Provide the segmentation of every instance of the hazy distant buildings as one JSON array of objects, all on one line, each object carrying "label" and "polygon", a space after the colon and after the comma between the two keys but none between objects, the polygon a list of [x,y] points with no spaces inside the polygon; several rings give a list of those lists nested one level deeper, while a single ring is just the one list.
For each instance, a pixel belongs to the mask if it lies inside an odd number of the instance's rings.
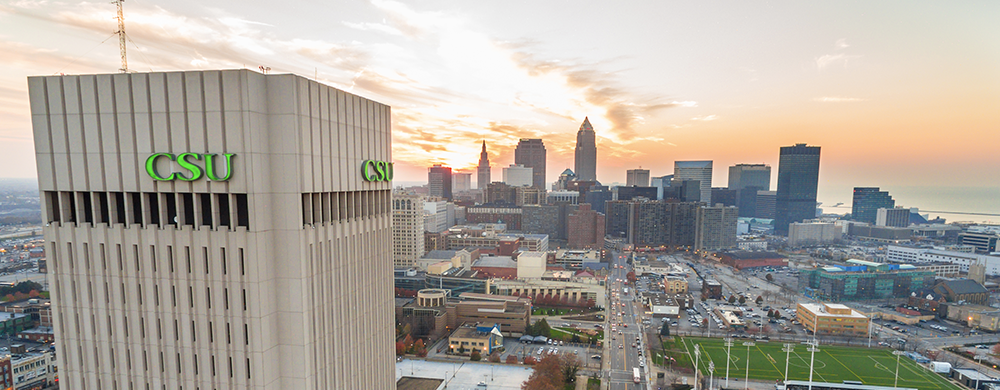
[{"label": "hazy distant buildings", "polygon": [[721,204],[727,206],[737,206],[739,199],[740,190],[731,189],[727,188],[712,188],[711,190],[712,196],[711,196],[713,204]]},{"label": "hazy distant buildings", "polygon": [[707,204],[713,204],[711,196],[713,161],[676,161],[674,167],[674,181],[685,180],[698,180],[700,183],[701,201]]},{"label": "hazy distant buildings", "polygon": [[518,207],[511,203],[487,203],[466,208],[466,219],[468,224],[487,223],[500,223],[505,224],[508,230],[519,231],[522,229],[522,208]]},{"label": "hazy distant buildings", "polygon": [[[651,201],[641,199],[628,201],[609,201],[606,205],[606,234],[614,238],[625,238],[627,242],[638,247],[680,246],[693,247],[695,243],[699,202]],[[735,223],[733,232],[735,240]]]},{"label": "hazy distant buildings", "polygon": [[504,182],[495,182],[488,184],[484,192],[483,203],[503,203],[516,204],[516,192],[514,187]]},{"label": "hazy distant buildings", "polygon": [[534,181],[533,168],[518,164],[512,164],[508,167],[502,168],[502,172],[503,182],[511,186],[532,186]]},{"label": "hazy distant buildings", "polygon": [[905,227],[910,226],[910,209],[904,208],[881,208],[875,211],[875,225],[878,226]]},{"label": "hazy distant buildings", "polygon": [[440,197],[450,200],[453,198],[452,175],[452,169],[440,164],[436,164],[429,168],[428,169],[428,195],[432,197]]},{"label": "hazy distant buildings", "polygon": [[598,212],[603,213],[605,212],[605,203],[608,201],[613,200],[614,193],[608,188],[604,186],[592,187],[585,196],[585,203],[591,204],[591,209]]},{"label": "hazy distant buildings", "polygon": [[775,191],[757,191],[755,211],[756,210],[754,217],[768,219],[775,219],[776,201],[777,196]]},{"label": "hazy distant buildings", "polygon": [[697,226],[694,249],[699,250],[718,250],[734,248],[737,246],[737,240],[736,233],[737,227],[738,211],[736,207],[719,205],[715,206],[702,206],[697,209]]},{"label": "hazy distant buildings", "polygon": [[447,230],[451,225],[450,217],[448,212],[449,206],[453,206],[445,198],[435,197],[424,198],[423,204],[424,216],[424,230],[436,233]]},{"label": "hazy distant buildings", "polygon": [[597,159],[596,136],[595,132],[587,117],[581,125],[578,131],[575,152],[575,171],[578,180],[587,181],[596,181],[596,165]]},{"label": "hazy distant buildings", "polygon": [[998,243],[1000,243],[1000,235],[986,232],[963,232],[958,235],[961,244],[974,247],[976,252],[983,253],[991,253],[1000,251]]},{"label": "hazy distant buildings", "polygon": [[546,150],[542,139],[525,139],[521,138],[514,152],[514,162],[528,168],[531,168],[533,177],[531,186],[541,189],[546,189]]},{"label": "hazy distant buildings", "polygon": [[472,189],[471,182],[471,178],[472,174],[465,172],[452,172],[453,186],[453,192],[456,193],[461,192],[468,191]]},{"label": "hazy distant buildings", "polygon": [[546,198],[547,192],[543,189],[541,189],[534,187],[519,186],[514,188],[514,204],[518,206],[537,204],[542,204],[546,202]]},{"label": "hazy distant buildings", "polygon": [[797,144],[793,146],[781,147],[780,152],[778,172],[778,181],[775,208],[775,233],[779,235],[788,235],[788,224],[814,218],[815,219],[820,157],[820,147],[803,144]]},{"label": "hazy distant buildings", "polygon": [[651,180],[650,186],[657,189],[657,200],[662,200],[665,198],[664,193],[665,189],[670,187],[673,179],[673,175],[664,175],[666,176],[652,177]]},{"label": "hazy distant buildings", "polygon": [[639,169],[633,169],[627,170],[626,186],[648,187],[650,179],[650,171],[647,169],[637,168]]},{"label": "hazy distant buildings", "polygon": [[771,166],[766,164],[737,164],[729,167],[729,189],[734,190],[741,190],[748,187],[757,187],[758,191],[771,191]]},{"label": "hazy distant buildings", "polygon": [[664,188],[662,190],[662,199],[672,199],[684,202],[702,202],[702,194],[701,181],[688,179],[675,179],[671,181],[670,187]]},{"label": "hazy distant buildings", "polygon": [[573,171],[567,168],[560,175],[557,180],[553,185],[552,190],[558,191],[561,190],[567,190],[571,182],[576,181],[577,177]]},{"label": "hazy distant buildings", "polygon": [[657,189],[652,187],[622,186],[616,186],[611,189],[614,200],[630,200],[638,198],[644,198],[650,200],[656,200],[657,194]]},{"label": "hazy distant buildings", "polygon": [[581,204],[578,209],[571,213],[568,217],[567,225],[568,233],[568,247],[574,249],[598,249],[603,248],[605,232],[605,216],[601,213],[591,210],[590,204]]},{"label": "hazy distant buildings", "polygon": [[485,189],[488,184],[492,182],[491,175],[491,170],[485,142],[483,140],[481,154],[477,169],[477,189]]},{"label": "hazy distant buildings", "polygon": [[574,205],[579,203],[579,191],[552,191],[547,194],[547,204],[557,204],[559,203],[572,204]]},{"label": "hazy distant buildings", "polygon": [[843,228],[831,222],[798,222],[789,224],[789,230],[787,244],[791,246],[815,245],[832,243],[842,238],[843,234]]},{"label": "hazy distant buildings", "polygon": [[855,221],[871,223],[876,223],[877,214],[877,210],[881,208],[895,208],[895,202],[887,191],[882,191],[877,187],[855,187],[853,191],[852,212],[851,219]]},{"label": "hazy distant buildings", "polygon": [[415,261],[423,256],[425,252],[424,231],[425,231],[424,200],[421,196],[412,194],[392,193],[392,238],[394,267],[403,267],[408,268],[415,265]]}]

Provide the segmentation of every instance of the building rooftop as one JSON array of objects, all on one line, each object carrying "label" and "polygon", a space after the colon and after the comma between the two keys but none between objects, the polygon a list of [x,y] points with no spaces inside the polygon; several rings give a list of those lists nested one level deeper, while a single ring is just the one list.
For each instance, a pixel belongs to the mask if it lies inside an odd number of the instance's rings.
[{"label": "building rooftop", "polygon": [[444,381],[443,379],[431,378],[421,378],[406,376],[404,376],[397,381],[396,388],[398,390],[437,390]]},{"label": "building rooftop", "polygon": [[[798,303],[802,308],[810,312],[821,314],[827,317],[856,318],[861,318],[866,319],[867,317],[859,312],[841,304],[828,304],[806,303]],[[836,310],[850,310],[850,314],[839,314],[831,313],[826,309],[828,308]]]},{"label": "building rooftop", "polygon": [[740,251],[730,251],[723,254],[737,260],[762,259],[783,259],[786,257],[774,252],[768,252],[764,251],[762,252]]},{"label": "building rooftop", "polygon": [[482,257],[471,265],[474,267],[483,267],[506,268],[517,268],[517,262],[513,260],[510,256],[490,256],[486,257]]},{"label": "building rooftop", "polygon": [[975,281],[970,279],[959,279],[957,280],[950,280],[940,283],[946,286],[956,294],[960,295],[980,293],[989,293],[982,285]]}]

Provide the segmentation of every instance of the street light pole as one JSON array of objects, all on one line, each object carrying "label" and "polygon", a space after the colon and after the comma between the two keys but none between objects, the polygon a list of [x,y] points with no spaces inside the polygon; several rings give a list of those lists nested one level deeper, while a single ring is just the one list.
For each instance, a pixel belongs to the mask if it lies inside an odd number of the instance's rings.
[{"label": "street light pole", "polygon": [[725,344],[727,348],[727,356],[726,363],[727,361],[726,374],[726,387],[729,388],[729,368],[731,360],[731,348],[733,345],[733,338],[731,337],[724,338]]},{"label": "street light pole", "polygon": [[782,383],[787,383],[789,363],[790,358],[790,354],[794,349],[794,344],[792,343],[785,343],[783,349],[786,353],[786,364],[785,369],[784,382]]},{"label": "street light pole", "polygon": [[980,377],[981,375],[979,371],[983,357],[983,356],[977,354],[975,358],[978,362],[976,369],[977,374],[975,390],[979,390],[979,385]]},{"label": "street light pole", "polygon": [[750,347],[754,346],[755,344],[754,342],[750,341],[746,342],[744,342],[743,345],[747,346],[747,362],[746,367],[745,382],[745,386],[744,390],[748,390],[749,365],[749,355]]}]

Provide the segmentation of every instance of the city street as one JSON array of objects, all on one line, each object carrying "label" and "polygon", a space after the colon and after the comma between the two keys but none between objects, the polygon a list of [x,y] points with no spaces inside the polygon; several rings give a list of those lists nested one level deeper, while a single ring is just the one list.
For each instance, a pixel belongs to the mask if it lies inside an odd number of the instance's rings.
[{"label": "city street", "polygon": [[[613,271],[609,280],[609,303],[607,313],[607,333],[605,339],[607,346],[607,352],[604,358],[609,369],[605,376],[610,382],[609,388],[613,390],[622,389],[638,390],[646,388],[647,378],[646,357],[640,354],[643,348],[642,329],[640,324],[641,302],[635,302],[636,293],[628,283],[627,274],[632,268],[627,261],[629,254],[614,253],[612,263]],[[638,369],[639,379],[637,385],[634,370]]]}]

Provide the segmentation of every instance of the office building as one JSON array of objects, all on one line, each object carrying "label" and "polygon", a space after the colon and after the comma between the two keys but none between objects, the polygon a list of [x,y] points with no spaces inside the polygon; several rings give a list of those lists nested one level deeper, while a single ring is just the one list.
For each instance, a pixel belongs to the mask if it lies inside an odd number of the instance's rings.
[{"label": "office building", "polygon": [[713,204],[721,204],[727,206],[737,206],[739,199],[739,195],[742,190],[737,190],[725,188],[711,188],[711,197]]},{"label": "office building", "polygon": [[675,161],[674,170],[674,180],[695,180],[699,181],[701,194],[700,201],[709,204],[713,204],[711,196],[713,161]]},{"label": "office building", "polygon": [[673,175],[666,175],[664,176],[656,177],[652,177],[650,186],[657,189],[657,195],[656,200],[661,200],[665,199],[665,190],[670,187],[673,179]]},{"label": "office building", "polygon": [[511,203],[492,203],[492,202],[466,208],[466,219],[470,224],[481,223],[505,223],[508,229],[517,231],[521,230],[522,218],[522,209]]},{"label": "office building", "polygon": [[611,189],[613,200],[622,200],[624,201],[642,198],[650,200],[656,200],[657,193],[657,189],[653,187],[623,186],[616,186]]},{"label": "office building", "polygon": [[905,227],[909,226],[910,210],[906,208],[878,208],[876,215],[876,221],[875,225],[879,226],[898,227]]},{"label": "office building", "polygon": [[722,287],[721,283],[716,280],[712,279],[703,279],[701,293],[703,298],[708,299],[721,299],[722,295]]},{"label": "office building", "polygon": [[982,268],[982,273],[991,276],[1000,276],[1000,256],[985,255],[952,250],[935,248],[915,248],[893,245],[889,245],[886,250],[886,258],[888,262],[922,264],[942,262],[959,265],[962,272],[969,273],[971,278],[977,265]]},{"label": "office building", "polygon": [[424,202],[423,197],[414,194],[392,193],[392,239],[394,267],[412,267],[415,261],[424,255],[425,251],[424,233],[425,229]]},{"label": "office building", "polygon": [[424,230],[430,232],[437,233],[445,231],[451,226],[448,210],[449,206],[454,207],[445,199],[436,197],[424,198],[423,204],[424,214]]},{"label": "office building", "polygon": [[603,247],[604,242],[605,216],[601,213],[592,210],[590,204],[581,204],[578,209],[569,215],[567,224],[568,232],[568,247],[574,249],[599,249]]},{"label": "office building", "polygon": [[481,190],[485,189],[488,184],[492,182],[490,164],[485,142],[485,139],[482,144],[482,148],[479,162],[477,168],[477,188]]},{"label": "office building", "polygon": [[808,331],[815,335],[845,335],[858,336],[867,334],[869,318],[864,315],[842,304],[820,303],[797,303],[796,318]]},{"label": "office building", "polygon": [[701,182],[698,180],[689,180],[673,179],[669,187],[662,189],[662,196],[663,200],[671,199],[683,202],[702,202],[701,193]]},{"label": "office building", "polygon": [[697,227],[695,239],[695,249],[712,251],[735,248],[737,240],[736,235],[736,229],[738,214],[737,207],[729,206],[715,205],[717,206],[702,206],[697,209]]},{"label": "office building", "polygon": [[518,206],[544,204],[547,200],[547,193],[545,190],[534,187],[529,187],[519,186],[517,187],[513,187],[514,191],[514,204]]},{"label": "office building", "polygon": [[585,203],[591,204],[591,209],[597,212],[604,213],[605,211],[605,203],[608,201],[613,200],[614,193],[606,187],[601,186],[599,187],[592,187],[587,193],[585,197]]},{"label": "office building", "polygon": [[633,169],[627,170],[626,186],[630,187],[632,186],[645,187],[649,187],[650,175],[650,171],[647,169],[637,168],[639,169]]},{"label": "office building", "polygon": [[877,187],[855,187],[853,190],[852,210],[851,219],[855,221],[864,222],[872,224],[876,224],[877,210],[881,208],[895,208],[895,202],[887,191],[882,191]]},{"label": "office building", "polygon": [[931,287],[935,277],[933,272],[918,269],[910,264],[889,264],[851,259],[844,265],[825,266],[799,272],[799,290],[814,299],[834,302],[841,301],[859,301],[879,299],[905,298],[926,287]]},{"label": "office building", "polygon": [[760,188],[753,186],[749,186],[736,191],[737,195],[736,205],[739,209],[739,213],[740,217],[752,218],[756,217],[757,209],[756,210],[757,202],[757,195]]},{"label": "office building", "polygon": [[514,187],[504,182],[494,182],[486,186],[483,199],[484,203],[504,203],[515,204],[516,196],[516,192]]},{"label": "office building", "polygon": [[545,190],[546,186],[546,150],[542,139],[520,139],[518,144],[515,149],[514,158],[514,163],[532,169],[532,181],[530,185],[536,188]]},{"label": "office building", "polygon": [[522,206],[522,231],[531,234],[542,234],[547,235],[552,239],[556,239],[559,235],[558,231],[559,225],[559,206],[555,205],[539,204],[527,205]]},{"label": "office building", "polygon": [[780,152],[778,172],[778,181],[775,208],[775,233],[779,235],[787,235],[789,224],[815,218],[820,156],[820,147],[803,144],[797,144],[793,146],[781,147]]},{"label": "office building", "polygon": [[754,216],[755,218],[774,219],[776,211],[776,204],[777,200],[776,191],[757,191],[756,201],[756,205],[755,207],[756,211]]},{"label": "office building", "polygon": [[547,194],[547,204],[558,204],[562,203],[575,205],[579,203],[579,197],[580,195],[578,191],[552,191]]},{"label": "office building", "polygon": [[432,197],[438,197],[446,199],[450,201],[453,197],[452,176],[452,169],[440,164],[436,164],[429,168],[428,169],[428,195]]},{"label": "office building", "polygon": [[699,203],[692,202],[632,200],[630,201],[609,201],[606,205],[606,225],[605,232],[613,238],[625,238],[627,243],[640,247],[686,247],[691,248],[695,246]]},{"label": "office building", "polygon": [[596,134],[587,117],[578,130],[576,147],[575,148],[575,163],[574,170],[578,180],[587,181],[596,181],[596,165],[597,159]]},{"label": "office building", "polygon": [[567,168],[561,173],[556,182],[552,185],[552,190],[557,191],[563,190],[567,190],[570,184],[569,183],[577,180],[575,173],[571,170]]},{"label": "office building", "polygon": [[771,166],[764,164],[739,164],[729,167],[728,188],[732,190],[742,190],[751,187],[755,187],[759,190],[767,191],[770,190],[771,170]]},{"label": "office building", "polygon": [[534,178],[533,172],[533,168],[518,164],[512,164],[508,167],[502,168],[502,172],[503,182],[510,186],[532,186]]},{"label": "office building", "polygon": [[471,181],[472,173],[464,172],[453,172],[452,176],[453,182],[453,192],[455,193],[468,191],[472,189],[471,185]]},{"label": "office building", "polygon": [[792,247],[810,245],[830,244],[843,238],[843,229],[832,222],[822,222],[810,221],[808,222],[799,222],[790,224],[789,229],[787,244]]},{"label": "office building", "polygon": [[998,242],[1000,242],[1000,234],[984,232],[973,232],[963,232],[958,234],[959,241],[962,245],[966,245],[974,247],[976,252],[989,254],[995,252],[1000,252],[998,248]]},{"label": "office building", "polygon": [[390,107],[292,74],[267,75],[245,70],[199,71],[32,77],[28,79],[49,272],[60,386],[72,389],[218,389],[393,389],[391,146]]},{"label": "office building", "polygon": [[775,267],[773,268],[783,267],[788,265],[787,260],[784,256],[774,252],[754,251],[737,250],[733,251],[721,252],[717,254],[720,262],[739,270],[750,268],[769,267]]}]

